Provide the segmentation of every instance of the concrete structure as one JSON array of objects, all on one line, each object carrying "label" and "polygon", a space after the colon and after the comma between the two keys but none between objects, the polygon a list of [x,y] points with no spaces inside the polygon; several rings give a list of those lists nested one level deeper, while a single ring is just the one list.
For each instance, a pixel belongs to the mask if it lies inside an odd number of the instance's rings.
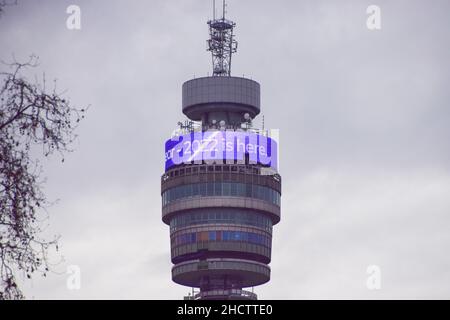
[{"label": "concrete structure", "polygon": [[[246,162],[242,163],[236,161],[230,163],[224,159],[210,163],[184,163],[169,168],[163,175],[161,180],[162,210],[162,219],[170,228],[172,271],[172,280],[179,284],[199,289],[198,293],[194,293],[191,299],[257,299],[256,294],[243,289],[267,283],[270,278],[270,270],[272,235],[272,227],[280,221],[281,176],[275,171],[268,175],[264,165]],[[260,111],[260,85],[254,80],[230,76],[223,72],[215,76],[189,80],[183,84],[182,97],[182,111],[191,121],[202,121],[197,130],[243,130]],[[194,131],[193,127],[189,126],[189,131]]]}]

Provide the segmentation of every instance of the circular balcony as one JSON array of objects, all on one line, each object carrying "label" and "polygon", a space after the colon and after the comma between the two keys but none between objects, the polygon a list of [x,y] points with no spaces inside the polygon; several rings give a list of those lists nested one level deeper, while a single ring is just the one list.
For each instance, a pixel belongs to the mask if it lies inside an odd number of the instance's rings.
[{"label": "circular balcony", "polygon": [[182,110],[185,115],[191,119],[197,121],[202,120],[202,116],[210,114],[217,115],[223,113],[228,116],[226,118],[233,122],[237,122],[241,121],[241,117],[237,116],[235,120],[229,115],[248,113],[253,118],[260,113],[260,85],[255,81],[249,79],[237,77],[205,77],[190,80],[184,83],[182,89]]},{"label": "circular balcony", "polygon": [[238,289],[228,289],[223,290],[216,290],[202,291],[194,295],[193,300],[222,300],[226,299],[231,300],[257,300],[257,294],[249,291]]},{"label": "circular balcony", "polygon": [[171,248],[172,262],[175,264],[188,260],[204,258],[227,258],[246,259],[267,264],[271,262],[271,248],[265,246],[242,241],[232,241],[228,242],[224,241],[209,241],[205,242],[202,242],[177,246]]},{"label": "circular balcony", "polygon": [[261,168],[247,165],[204,165],[196,164],[173,168],[169,170],[161,176],[161,193],[181,185],[209,182],[231,182],[249,184],[263,186],[270,188],[281,194],[281,176],[278,174],[261,174]]},{"label": "circular balcony", "polygon": [[201,279],[207,276],[223,276],[231,279],[233,278],[238,279],[242,287],[250,287],[264,284],[270,280],[270,269],[267,265],[260,263],[246,260],[234,259],[208,259],[183,262],[172,267],[172,277],[173,281],[179,284],[192,287],[200,287]]},{"label": "circular balcony", "polygon": [[166,205],[162,208],[162,219],[166,224],[170,224],[170,220],[175,213],[176,213],[193,209],[206,208],[221,208],[225,207],[234,208],[243,208],[260,211],[269,214],[274,224],[278,223],[280,220],[280,207],[276,205],[263,200],[244,197],[238,197],[212,196],[200,197],[182,198],[170,203]]}]

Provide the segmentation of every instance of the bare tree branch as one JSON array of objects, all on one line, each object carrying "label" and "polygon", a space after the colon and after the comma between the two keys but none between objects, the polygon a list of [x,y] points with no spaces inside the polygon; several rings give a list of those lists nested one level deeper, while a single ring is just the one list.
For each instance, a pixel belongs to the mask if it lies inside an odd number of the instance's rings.
[{"label": "bare tree branch", "polygon": [[0,299],[21,299],[23,296],[16,282],[16,272],[23,272],[29,279],[36,271],[45,276],[48,271],[47,253],[50,247],[57,246],[57,238],[50,240],[44,240],[39,237],[42,231],[42,215],[49,204],[41,189],[42,183],[40,179],[41,169],[38,159],[31,156],[33,147],[41,146],[45,157],[56,151],[62,156],[70,151],[69,146],[77,136],[73,133],[79,123],[84,117],[85,109],[76,109],[54,89],[50,92],[45,91],[45,78],[42,85],[29,83],[21,73],[26,69],[37,66],[37,57],[31,56],[29,61],[22,63],[15,61],[7,66],[10,72],[0,72]]},{"label": "bare tree branch", "polygon": [[17,0],[0,0],[0,15],[1,15],[4,9],[3,8],[7,6],[14,5],[18,4],[17,3]]}]

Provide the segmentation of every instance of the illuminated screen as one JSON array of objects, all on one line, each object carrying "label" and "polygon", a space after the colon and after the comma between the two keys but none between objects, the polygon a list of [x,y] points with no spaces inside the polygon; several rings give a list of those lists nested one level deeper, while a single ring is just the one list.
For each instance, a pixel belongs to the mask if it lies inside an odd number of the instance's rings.
[{"label": "illuminated screen", "polygon": [[277,148],[277,143],[274,139],[258,134],[250,132],[228,131],[207,131],[203,132],[194,132],[181,136],[177,136],[165,142],[165,169],[166,171],[172,167],[183,163],[188,164],[196,163],[200,164],[204,162],[209,163],[214,163],[215,161],[224,160],[228,163],[245,163],[246,155],[250,164],[260,164],[272,167],[276,170],[278,165]]}]

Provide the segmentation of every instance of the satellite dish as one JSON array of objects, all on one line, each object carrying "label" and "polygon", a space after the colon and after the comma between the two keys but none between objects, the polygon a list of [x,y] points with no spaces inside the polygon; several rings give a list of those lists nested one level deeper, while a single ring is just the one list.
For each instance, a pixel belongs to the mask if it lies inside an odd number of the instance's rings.
[{"label": "satellite dish", "polygon": [[213,125],[216,124],[217,121],[214,119],[211,121]]},{"label": "satellite dish", "polygon": [[250,118],[250,117],[249,113],[245,113],[244,115],[244,119],[247,120],[251,119]]},{"label": "satellite dish", "polygon": [[221,120],[219,124],[221,127],[225,127],[225,123],[226,124],[224,120]]}]

